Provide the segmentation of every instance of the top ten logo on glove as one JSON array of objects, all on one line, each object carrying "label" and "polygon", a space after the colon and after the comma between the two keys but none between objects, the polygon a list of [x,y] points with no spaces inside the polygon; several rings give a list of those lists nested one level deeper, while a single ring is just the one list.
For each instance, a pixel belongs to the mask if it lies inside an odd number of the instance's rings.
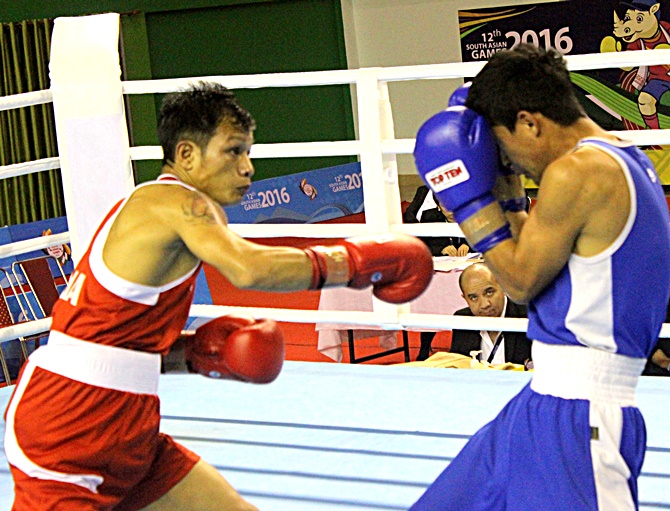
[{"label": "top ten logo on glove", "polygon": [[468,180],[470,176],[463,161],[459,159],[451,161],[425,174],[425,179],[430,185],[434,192],[438,193],[451,187]]}]

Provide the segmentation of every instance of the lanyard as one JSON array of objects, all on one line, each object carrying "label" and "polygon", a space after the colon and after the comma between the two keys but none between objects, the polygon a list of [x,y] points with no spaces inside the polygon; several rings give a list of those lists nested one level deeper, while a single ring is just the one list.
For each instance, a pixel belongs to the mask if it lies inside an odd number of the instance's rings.
[{"label": "lanyard", "polygon": [[491,363],[500,345],[504,339],[502,332],[501,332],[498,337],[487,360],[488,363]]}]

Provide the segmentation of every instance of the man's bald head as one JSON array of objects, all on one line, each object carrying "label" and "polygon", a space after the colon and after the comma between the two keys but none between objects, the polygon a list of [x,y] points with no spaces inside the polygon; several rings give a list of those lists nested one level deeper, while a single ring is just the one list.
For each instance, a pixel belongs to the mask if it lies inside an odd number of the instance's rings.
[{"label": "man's bald head", "polygon": [[461,274],[459,278],[459,285],[464,298],[473,314],[477,316],[500,317],[502,314],[505,302],[505,296],[501,287],[488,267],[482,263],[476,263],[467,267]]}]

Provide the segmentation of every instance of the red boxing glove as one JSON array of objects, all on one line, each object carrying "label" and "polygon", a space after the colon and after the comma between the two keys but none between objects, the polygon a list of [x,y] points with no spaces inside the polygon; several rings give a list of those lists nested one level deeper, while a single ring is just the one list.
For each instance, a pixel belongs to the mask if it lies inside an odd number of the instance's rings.
[{"label": "red boxing glove", "polygon": [[433,264],[431,252],[423,242],[417,238],[402,234],[388,234],[376,236],[349,238],[339,244],[327,247],[323,246],[316,246],[305,249],[313,264],[313,277],[310,289],[320,289],[324,287],[345,286],[361,289],[373,285],[373,295],[382,300],[392,303],[403,303],[413,300],[423,293],[430,283],[433,273]]},{"label": "red boxing glove", "polygon": [[196,329],[192,339],[187,342],[185,351],[186,359],[193,371],[214,378],[228,379],[256,383],[269,383],[276,379],[282,368],[284,357],[284,337],[275,321],[267,319],[255,320],[249,317],[229,316],[218,317]]}]

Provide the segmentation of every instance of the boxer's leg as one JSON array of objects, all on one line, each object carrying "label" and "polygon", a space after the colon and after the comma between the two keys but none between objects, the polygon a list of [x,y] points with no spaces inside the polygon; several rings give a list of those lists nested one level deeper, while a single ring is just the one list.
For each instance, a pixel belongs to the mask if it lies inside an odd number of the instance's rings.
[{"label": "boxer's leg", "polygon": [[417,502],[411,507],[409,511],[505,511],[505,502],[501,492],[495,488],[494,473],[496,460],[500,455],[496,453],[496,440],[497,430],[495,421],[486,425],[475,434],[456,457],[429,487]]},{"label": "boxer's leg", "polygon": [[167,493],[145,508],[146,511],[229,511],[259,511],[256,507],[245,501],[219,473],[215,468],[200,459],[189,473]]}]

